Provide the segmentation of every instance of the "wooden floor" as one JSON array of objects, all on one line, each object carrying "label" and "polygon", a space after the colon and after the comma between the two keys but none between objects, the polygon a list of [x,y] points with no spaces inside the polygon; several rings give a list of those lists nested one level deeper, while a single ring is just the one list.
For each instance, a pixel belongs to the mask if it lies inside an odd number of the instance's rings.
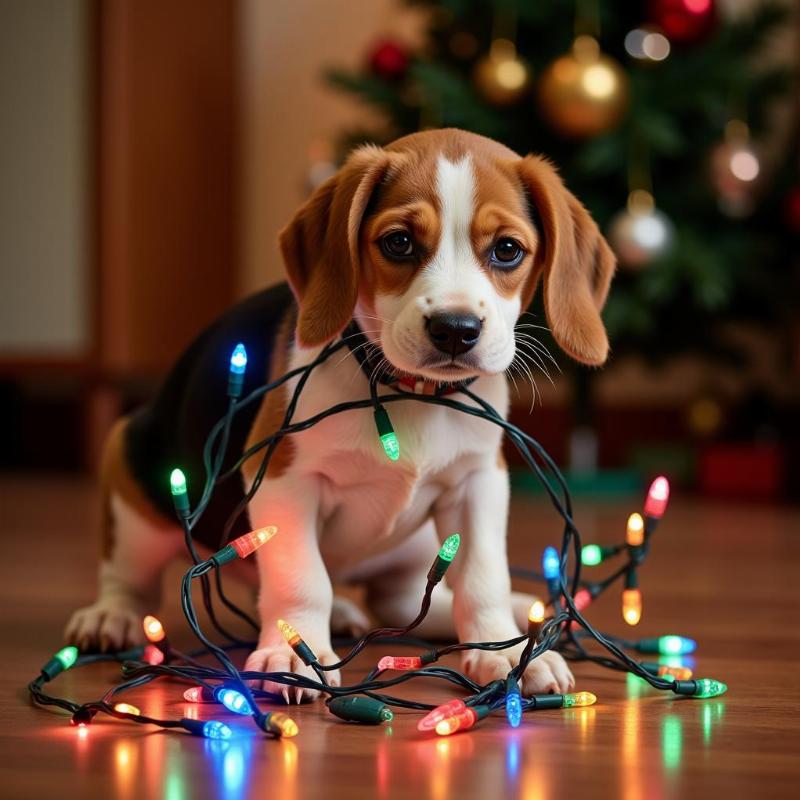
[{"label": "wooden floor", "polygon": [[[726,681],[730,692],[718,700],[679,700],[593,666],[577,664],[578,687],[598,695],[596,707],[527,714],[521,728],[512,731],[501,717],[490,719],[472,732],[443,739],[417,734],[415,712],[399,712],[390,727],[359,727],[338,721],[317,704],[290,710],[301,729],[296,739],[274,742],[252,734],[234,716],[204,707],[199,711],[238,725],[245,732],[226,744],[114,721],[98,721],[81,734],[59,713],[30,706],[24,687],[58,646],[67,612],[92,598],[96,536],[92,533],[94,493],[88,483],[70,479],[0,479],[4,556],[0,583],[4,649],[0,703],[0,797],[42,800],[49,798],[282,798],[482,798],[612,797],[627,800],[795,796],[800,778],[799,628],[800,608],[800,513],[793,509],[675,500],[658,532],[650,558],[640,575],[645,607],[639,634],[681,633],[699,640],[694,673]],[[543,500],[516,497],[512,515],[512,561],[536,567],[543,544],[557,541],[557,518]],[[577,518],[587,541],[619,541],[630,504],[579,504]],[[95,698],[118,677],[118,668],[100,665],[63,674],[52,687],[58,693],[80,701]],[[186,714],[179,685],[163,683],[129,698],[146,712],[175,718]],[[177,609],[177,568],[169,575],[164,620],[175,643],[192,646]],[[591,610],[590,619],[606,631],[624,634],[616,595],[606,597]],[[439,703],[455,695],[438,685],[415,684],[406,694]],[[387,648],[383,647],[360,656],[350,676],[363,674]]]}]

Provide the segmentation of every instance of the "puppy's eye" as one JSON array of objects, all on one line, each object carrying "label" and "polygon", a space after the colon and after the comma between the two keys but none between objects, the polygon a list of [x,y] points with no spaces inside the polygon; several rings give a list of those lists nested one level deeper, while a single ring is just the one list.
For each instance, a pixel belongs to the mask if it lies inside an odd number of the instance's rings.
[{"label": "puppy's eye", "polygon": [[414,255],[414,243],[410,234],[404,231],[394,231],[384,236],[380,241],[381,249],[386,257],[392,260],[401,260],[409,258]]},{"label": "puppy's eye", "polygon": [[510,237],[501,237],[495,244],[491,252],[490,259],[491,265],[506,269],[517,267],[524,257],[525,253],[520,244]]}]

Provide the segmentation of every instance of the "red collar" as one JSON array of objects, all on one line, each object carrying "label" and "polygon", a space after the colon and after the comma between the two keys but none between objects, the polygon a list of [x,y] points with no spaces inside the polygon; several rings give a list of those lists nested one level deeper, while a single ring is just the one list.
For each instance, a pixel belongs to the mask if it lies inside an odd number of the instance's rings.
[{"label": "red collar", "polygon": [[455,383],[441,383],[429,380],[421,376],[405,375],[397,375],[385,368],[378,369],[374,368],[366,346],[368,341],[354,319],[349,324],[342,334],[344,340],[361,367],[363,372],[369,381],[388,386],[400,392],[424,395],[432,395],[443,396],[459,392],[461,388],[469,385],[476,380],[477,375]]}]

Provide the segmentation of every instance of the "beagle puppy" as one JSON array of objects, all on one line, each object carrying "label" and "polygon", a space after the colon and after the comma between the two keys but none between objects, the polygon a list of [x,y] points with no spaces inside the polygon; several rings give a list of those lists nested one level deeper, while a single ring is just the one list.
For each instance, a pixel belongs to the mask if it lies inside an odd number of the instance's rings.
[{"label": "beagle puppy", "polygon": [[[158,608],[162,571],[185,547],[172,510],[168,475],[178,465],[187,474],[191,500],[196,503],[203,485],[202,446],[213,424],[225,414],[227,369],[234,345],[244,342],[248,356],[245,392],[310,362],[346,329],[358,331],[361,345],[340,351],[312,372],[292,419],[303,420],[337,403],[368,397],[368,371],[389,370],[399,382],[378,392],[429,391],[438,385],[474,379],[470,389],[504,415],[510,403],[506,372],[527,350],[515,327],[541,279],[548,322],[557,344],[584,365],[602,365],[610,348],[600,315],[616,262],[593,220],[543,157],[519,155],[491,139],[454,129],[413,133],[384,148],[365,146],[354,151],[339,171],[317,189],[279,236],[289,281],[245,300],[206,330],[183,355],[150,405],[116,425],[107,441],[101,472],[105,514],[97,600],[71,617],[65,639],[83,648],[120,648],[141,641],[141,616]],[[326,665],[339,660],[331,646],[331,630],[359,633],[370,625],[362,610],[333,596],[334,583],[364,584],[370,611],[382,626],[402,626],[415,617],[439,542],[457,531],[463,544],[416,635],[469,642],[510,639],[524,630],[531,597],[511,592],[506,550],[509,480],[501,451],[501,429],[485,420],[437,406],[410,401],[389,406],[402,451],[398,462],[385,457],[370,410],[345,412],[280,442],[259,488],[231,534],[275,524],[280,533],[256,553],[257,570],[240,563],[259,588],[260,637],[245,669],[312,674],[283,640],[275,621],[289,620]],[[295,384],[293,380],[236,415],[224,468],[279,427]],[[210,552],[218,549],[225,519],[252,483],[262,460],[259,452],[219,485],[193,535]],[[549,651],[530,664],[521,682],[524,694],[571,691],[575,681],[562,656]],[[465,651],[461,666],[480,685],[505,677],[521,655],[521,646],[500,652]],[[312,699],[316,693],[297,689],[293,700]],[[290,696],[287,688],[266,682],[264,688]]]}]

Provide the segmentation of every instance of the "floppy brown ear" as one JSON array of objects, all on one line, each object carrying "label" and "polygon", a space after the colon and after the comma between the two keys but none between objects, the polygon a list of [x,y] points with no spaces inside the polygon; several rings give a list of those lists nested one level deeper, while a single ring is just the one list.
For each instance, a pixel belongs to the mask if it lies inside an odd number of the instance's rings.
[{"label": "floppy brown ear", "polygon": [[523,309],[531,302],[539,276],[543,276],[545,310],[553,336],[563,350],[578,361],[588,365],[600,365],[606,360],[609,349],[608,338],[600,315],[616,266],[616,258],[595,223],[581,203],[566,188],[552,165],[543,158],[531,155],[518,161],[517,169],[525,188],[539,215],[544,241],[537,255],[537,260],[527,286]]},{"label": "floppy brown ear", "polygon": [[395,155],[373,146],[367,146],[354,151],[339,172],[317,188],[291,221],[279,234],[279,242],[289,281],[299,306],[296,335],[300,346],[316,346],[331,340],[347,325],[352,316],[358,296],[359,258],[359,233],[363,216],[374,190],[390,166]]}]

